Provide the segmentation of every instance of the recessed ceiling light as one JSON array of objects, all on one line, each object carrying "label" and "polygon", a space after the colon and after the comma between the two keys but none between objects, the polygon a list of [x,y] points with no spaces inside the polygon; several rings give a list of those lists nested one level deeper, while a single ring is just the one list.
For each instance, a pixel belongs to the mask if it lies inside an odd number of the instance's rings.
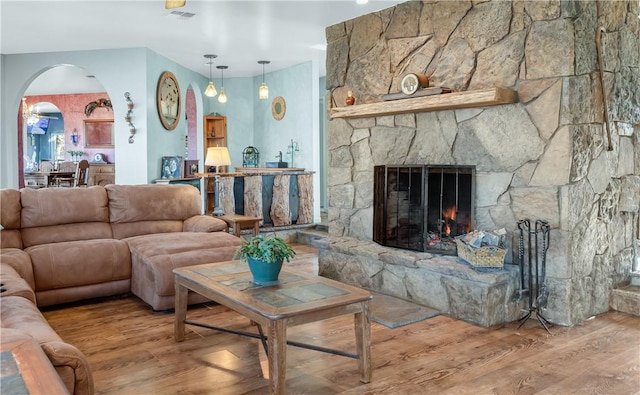
[{"label": "recessed ceiling light", "polygon": [[356,0],[356,3],[361,5],[369,3],[368,2],[368,0]]}]

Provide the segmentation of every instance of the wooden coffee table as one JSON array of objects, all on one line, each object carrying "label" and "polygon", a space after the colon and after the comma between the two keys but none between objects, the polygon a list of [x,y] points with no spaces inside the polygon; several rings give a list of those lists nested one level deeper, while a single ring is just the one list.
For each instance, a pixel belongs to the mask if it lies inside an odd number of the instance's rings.
[{"label": "wooden coffee table", "polygon": [[[371,379],[369,302],[371,295],[368,291],[319,276],[283,269],[277,282],[265,285],[254,284],[247,265],[236,260],[174,269],[175,279],[175,316],[174,337],[177,342],[184,341],[185,323],[261,339],[268,355],[270,390],[272,394],[285,394],[286,350],[287,344],[354,358],[358,361],[361,382],[368,383]],[[336,350],[287,341],[287,327],[350,314],[354,314],[356,355]],[[257,324],[260,334],[254,334],[215,327],[186,320],[187,302],[188,291],[194,291],[241,314]]]}]

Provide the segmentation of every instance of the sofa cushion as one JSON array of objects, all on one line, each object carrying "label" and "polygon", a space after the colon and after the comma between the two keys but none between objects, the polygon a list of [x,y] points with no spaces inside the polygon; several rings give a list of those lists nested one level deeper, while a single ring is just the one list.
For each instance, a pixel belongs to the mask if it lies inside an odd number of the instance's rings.
[{"label": "sofa cushion", "polygon": [[103,222],[108,223],[109,219],[108,199],[104,187],[98,186],[93,186],[88,188],[50,188],[34,189],[26,188],[21,190],[22,213],[21,224],[22,228],[38,227],[65,224],[93,222]]},{"label": "sofa cushion", "polygon": [[123,241],[112,239],[101,239],[97,240],[88,240],[72,241],[64,243],[54,243],[30,247],[25,250],[31,257],[33,264],[33,270],[36,287],[36,292],[41,291],[109,282],[129,279],[131,275],[131,262],[128,246]]},{"label": "sofa cushion", "polygon": [[187,232],[207,232],[226,231],[228,225],[221,219],[206,215],[198,215],[187,219],[184,223],[182,231]]},{"label": "sofa cushion", "polygon": [[139,236],[125,239],[131,252],[132,266],[132,273],[131,288],[133,293],[157,310],[173,308],[173,301],[159,303],[158,297],[166,296],[171,297],[175,294],[173,269],[186,266],[231,260],[236,250],[241,244],[240,238],[224,232],[205,233],[201,232],[182,232]]},{"label": "sofa cushion", "polygon": [[3,228],[0,232],[0,248],[23,248],[20,231],[21,223],[21,211],[20,192],[12,189],[2,189],[0,192],[0,224]]},{"label": "sofa cushion", "polygon": [[141,235],[158,233],[177,232],[182,231],[183,221],[195,215],[201,214],[201,199],[199,191],[192,186],[179,184],[167,185],[150,184],[148,185],[109,185],[105,187],[108,193],[110,212],[110,220],[113,232],[113,237],[119,239]]},{"label": "sofa cushion", "polygon": [[22,233],[25,248],[44,244],[55,243],[62,243],[70,241],[101,239],[111,239],[113,234],[109,223],[99,222],[89,222],[87,223],[75,223],[43,227],[23,228]]},{"label": "sofa cushion", "polygon": [[183,221],[179,220],[154,220],[152,221],[141,221],[126,223],[115,223],[111,224],[112,232],[115,239],[123,239],[134,236],[151,234],[162,233],[181,232],[183,227]]},{"label": "sofa cushion", "polygon": [[111,228],[109,224],[108,201],[105,189],[101,185],[88,188],[63,188],[21,189],[22,213],[22,239],[25,247],[43,244],[80,240],[101,239],[112,238]]}]

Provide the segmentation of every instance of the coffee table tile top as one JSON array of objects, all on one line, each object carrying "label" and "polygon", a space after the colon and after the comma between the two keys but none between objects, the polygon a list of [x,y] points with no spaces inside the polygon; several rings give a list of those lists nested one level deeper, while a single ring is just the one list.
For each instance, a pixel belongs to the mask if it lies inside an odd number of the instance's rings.
[{"label": "coffee table tile top", "polygon": [[241,291],[275,285],[282,285],[303,280],[303,278],[295,274],[286,272],[281,272],[278,281],[271,282],[262,284],[254,283],[253,278],[249,272],[247,264],[239,263],[227,264],[216,267],[198,267],[191,270],[193,272],[201,275],[207,278],[220,277],[247,272],[247,276],[227,278],[226,277],[215,280],[224,285],[237,291]]},{"label": "coffee table tile top", "polygon": [[[248,271],[248,266],[244,263],[237,262],[229,264],[224,264],[219,266],[195,267],[190,270],[207,278],[220,277],[224,277],[216,280],[217,282],[237,291],[253,290],[265,288],[264,292],[251,293],[250,297],[274,307],[283,307],[302,303],[311,302],[347,294],[349,292],[324,284],[306,284],[302,283],[298,286],[294,286],[290,288],[268,288],[277,285],[283,285],[292,283],[301,282],[304,278],[296,274],[284,271],[280,275],[278,281],[262,284],[254,283],[252,277]],[[227,278],[222,276],[244,273],[242,272],[247,272],[247,276]]]},{"label": "coffee table tile top", "polygon": [[229,263],[215,266],[207,265],[203,267],[196,266],[190,270],[194,272],[202,275],[208,277],[212,277],[221,276],[229,274],[235,274],[245,272],[247,271],[247,265],[236,262]]},{"label": "coffee table tile top", "polygon": [[0,378],[0,386],[6,393],[19,394],[28,394],[28,390],[26,389],[26,385],[23,380],[19,369],[14,359],[13,354],[9,351],[4,351],[0,353],[0,359],[2,367]]},{"label": "coffee table tile top", "polygon": [[275,307],[281,307],[320,300],[328,298],[347,294],[348,292],[323,284],[310,284],[291,288],[270,290],[260,293],[254,293],[251,297]]}]

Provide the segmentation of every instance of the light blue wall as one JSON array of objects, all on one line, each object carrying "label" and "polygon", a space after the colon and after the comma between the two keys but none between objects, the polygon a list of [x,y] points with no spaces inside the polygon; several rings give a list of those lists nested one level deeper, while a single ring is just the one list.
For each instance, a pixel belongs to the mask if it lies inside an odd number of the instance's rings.
[{"label": "light blue wall", "polygon": [[[245,147],[254,145],[254,111],[252,94],[253,86],[253,78],[225,78],[224,85],[228,100],[225,104],[218,103],[218,96],[212,98],[204,97],[205,108],[207,108],[205,115],[213,113],[218,113],[223,116],[227,116],[227,144],[230,153],[232,164],[230,170],[235,167],[242,167],[242,152]],[[220,79],[214,79],[214,83],[219,93],[222,84]]]},{"label": "light blue wall", "polygon": [[[261,154],[261,165],[266,162],[277,161],[276,156],[282,151],[284,161],[291,163],[291,156],[287,152],[292,139],[298,143],[299,151],[294,153],[293,166],[308,169],[315,169],[313,162],[313,152],[314,148],[313,135],[318,133],[313,124],[314,116],[317,120],[317,99],[314,101],[310,94],[315,84],[312,78],[312,62],[308,62],[286,69],[272,72],[265,75],[265,81],[269,88],[269,100],[262,100],[258,99],[258,89],[263,80],[261,75],[254,78],[253,96],[255,109],[254,116],[255,144]],[[284,118],[279,121],[273,118],[271,108],[273,99],[278,96],[282,96],[286,104],[286,112]]]},{"label": "light blue wall", "polygon": [[[185,137],[187,128],[185,102],[187,88],[191,86],[194,91],[197,103],[201,103],[197,112],[199,121],[198,130],[202,130],[202,95],[196,86],[206,86],[208,80],[201,75],[189,69],[183,67],[153,51],[146,49],[146,55],[147,59],[146,70],[148,88],[146,92],[147,108],[147,132],[148,136],[147,143],[147,183],[159,178],[161,174],[160,168],[162,156],[185,156]],[[156,101],[157,84],[160,76],[165,71],[170,71],[176,76],[180,89],[182,101],[178,124],[174,130],[166,130],[161,123],[157,112]],[[198,147],[202,147],[202,141],[198,141]],[[204,168],[201,163],[200,169]]]}]

